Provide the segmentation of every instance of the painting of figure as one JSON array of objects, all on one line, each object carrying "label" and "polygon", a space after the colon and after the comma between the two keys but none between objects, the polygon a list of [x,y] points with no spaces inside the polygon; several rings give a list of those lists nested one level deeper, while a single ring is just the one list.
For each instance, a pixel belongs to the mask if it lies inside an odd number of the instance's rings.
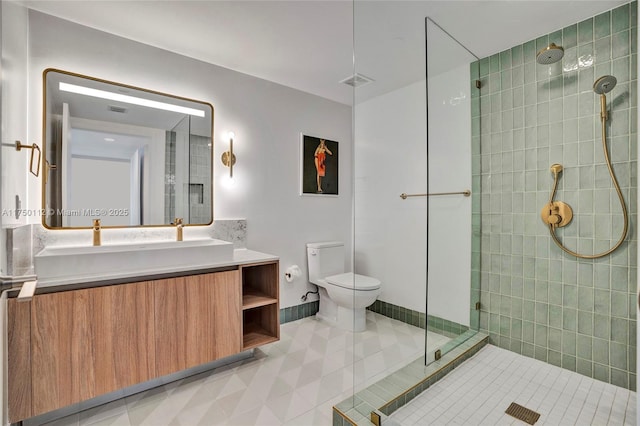
[{"label": "painting of figure", "polygon": [[304,195],[325,195],[338,196],[338,142],[323,138],[305,135],[303,134],[301,138],[302,145],[301,149],[302,157],[301,161],[302,165],[302,188],[301,193]]}]

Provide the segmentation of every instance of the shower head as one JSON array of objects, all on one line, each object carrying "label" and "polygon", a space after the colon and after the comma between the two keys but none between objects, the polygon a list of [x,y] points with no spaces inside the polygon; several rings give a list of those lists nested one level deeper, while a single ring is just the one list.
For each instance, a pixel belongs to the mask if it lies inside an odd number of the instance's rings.
[{"label": "shower head", "polygon": [[602,95],[608,93],[616,86],[617,80],[614,76],[606,75],[599,78],[594,82],[593,89],[596,94]]},{"label": "shower head", "polygon": [[562,46],[558,46],[554,43],[550,43],[550,45],[538,51],[536,55],[536,63],[543,65],[548,65],[552,64],[561,60],[564,55],[564,50]]}]

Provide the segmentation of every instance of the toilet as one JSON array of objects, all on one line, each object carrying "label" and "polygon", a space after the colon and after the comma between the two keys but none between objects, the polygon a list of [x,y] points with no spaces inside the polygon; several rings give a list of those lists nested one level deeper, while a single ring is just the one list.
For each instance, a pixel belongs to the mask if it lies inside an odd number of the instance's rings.
[{"label": "toilet", "polygon": [[366,308],[374,303],[381,291],[381,282],[375,278],[344,271],[345,259],[344,246],[343,242],[319,242],[307,244],[307,252],[309,281],[318,286],[320,300],[317,318],[343,329],[356,332],[360,332],[366,330]]}]

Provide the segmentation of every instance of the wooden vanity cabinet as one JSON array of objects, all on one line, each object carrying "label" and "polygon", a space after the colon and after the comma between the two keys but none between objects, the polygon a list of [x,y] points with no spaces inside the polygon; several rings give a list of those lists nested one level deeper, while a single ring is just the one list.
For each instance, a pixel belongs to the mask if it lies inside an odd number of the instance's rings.
[{"label": "wooden vanity cabinet", "polygon": [[239,274],[236,270],[201,275],[160,280],[154,283],[154,293],[156,370],[158,377],[169,374],[241,352],[241,295],[239,281]]},{"label": "wooden vanity cabinet", "polygon": [[278,279],[278,261],[244,265],[233,270],[35,295],[30,302],[19,302],[14,298],[8,299],[8,369],[9,421],[13,423],[76,403],[232,355],[279,338]]}]

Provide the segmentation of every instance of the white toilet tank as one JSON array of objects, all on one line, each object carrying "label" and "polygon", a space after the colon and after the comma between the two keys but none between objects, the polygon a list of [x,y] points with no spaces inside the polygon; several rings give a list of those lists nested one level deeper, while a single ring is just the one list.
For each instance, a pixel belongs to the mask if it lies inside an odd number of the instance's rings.
[{"label": "white toilet tank", "polygon": [[317,280],[333,275],[339,274],[345,272],[344,242],[329,242],[307,243],[307,250],[309,281],[317,285]]}]

